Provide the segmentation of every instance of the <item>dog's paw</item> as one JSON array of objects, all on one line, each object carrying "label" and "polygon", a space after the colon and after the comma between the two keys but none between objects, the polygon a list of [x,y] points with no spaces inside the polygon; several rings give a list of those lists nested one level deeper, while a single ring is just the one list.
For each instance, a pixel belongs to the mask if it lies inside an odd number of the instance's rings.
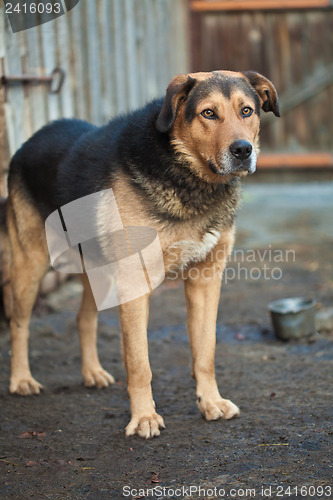
[{"label": "dog's paw", "polygon": [[137,417],[133,416],[129,424],[127,425],[125,434],[128,437],[136,434],[143,438],[148,439],[155,437],[160,435],[160,429],[164,429],[165,425],[163,419],[160,415],[154,412],[150,416]]},{"label": "dog's paw", "polygon": [[107,387],[111,384],[115,383],[114,377],[101,367],[93,368],[83,370],[82,375],[83,375],[84,383],[85,387],[92,387],[103,388]]},{"label": "dog's paw", "polygon": [[10,384],[10,393],[14,394],[18,394],[22,396],[27,396],[32,395],[39,394],[44,387],[39,383],[30,375],[28,376],[17,379],[12,377]]},{"label": "dog's paw", "polygon": [[198,398],[198,406],[200,411],[204,417],[208,421],[222,419],[230,419],[234,417],[239,416],[240,412],[239,408],[233,403],[229,400],[226,400],[222,398],[215,400],[210,401],[203,398]]}]

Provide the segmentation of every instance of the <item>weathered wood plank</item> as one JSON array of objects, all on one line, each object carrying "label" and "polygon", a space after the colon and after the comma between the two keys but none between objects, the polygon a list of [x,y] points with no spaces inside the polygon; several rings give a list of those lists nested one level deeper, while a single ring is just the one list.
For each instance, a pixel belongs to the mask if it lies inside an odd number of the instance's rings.
[{"label": "weathered wood plank", "polygon": [[292,168],[301,169],[314,168],[333,169],[333,155],[328,153],[318,153],[296,154],[263,154],[259,156],[258,163],[258,168],[268,169],[281,168]]},{"label": "weathered wood plank", "polygon": [[[40,28],[41,34],[41,44],[42,56],[44,72],[49,75],[55,69],[57,65],[56,54],[56,46],[55,25],[49,23],[47,24],[42,24]],[[46,101],[47,121],[51,121],[56,119],[61,116],[60,109],[59,94],[51,94],[49,93],[46,97]]]},{"label": "weathered wood plank", "polygon": [[138,83],[140,82],[139,77],[139,68],[137,64],[137,31],[135,15],[135,2],[132,0],[123,0],[124,4],[125,41],[125,58],[124,63],[126,67],[127,84],[128,92],[128,109],[133,110],[140,106],[140,91]]},{"label": "weathered wood plank", "polygon": [[[9,151],[8,134],[6,124],[6,118],[4,98],[5,96],[3,89],[0,89],[0,197],[6,196],[7,192],[7,184],[6,179],[7,171],[9,163]],[[4,7],[0,5],[0,73],[2,70],[2,64],[4,63],[5,53],[5,30]]]},{"label": "weathered wood plank", "polygon": [[144,0],[145,4],[146,21],[145,26],[145,56],[146,64],[145,68],[147,92],[145,96],[151,95],[156,96],[159,88],[158,81],[158,59],[155,40],[157,39],[158,34],[157,27],[155,23],[155,9],[154,11],[155,0]]},{"label": "weathered wood plank", "polygon": [[122,0],[113,0],[113,22],[111,27],[114,38],[114,47],[115,69],[116,96],[117,108],[117,113],[121,113],[127,111],[128,107],[127,104],[128,100],[126,80],[126,74],[124,62],[125,58],[124,45],[124,41],[125,37],[124,32],[124,21],[123,4]]},{"label": "weathered wood plank", "polygon": [[100,67],[102,63],[99,57],[99,53],[100,45],[98,29],[97,7],[96,2],[88,1],[82,4],[86,9],[86,30],[85,35],[87,39],[87,51],[88,59],[87,59],[88,86],[90,94],[90,115],[91,119],[94,124],[103,124],[102,115],[103,117],[102,105],[100,97],[101,93],[101,80]]},{"label": "weathered wood plank", "polygon": [[98,6],[98,19],[100,30],[99,34],[100,40],[100,57],[104,64],[100,68],[101,90],[102,111],[103,115],[102,119],[103,123],[107,122],[110,118],[116,114],[115,84],[114,79],[114,43],[110,26],[111,9],[112,7],[110,0],[101,0],[101,2]]},{"label": "weathered wood plank", "polygon": [[[41,51],[42,51],[42,47],[40,35],[41,33],[40,27],[36,27],[29,30],[20,32],[16,35],[21,41],[21,57],[23,62],[21,72],[31,73],[40,76],[45,75],[45,69],[43,63]],[[40,84],[36,85],[28,85],[24,93],[25,100],[29,107],[29,119],[30,125],[29,130],[26,130],[26,136],[30,135],[43,126],[48,121],[47,112],[46,95],[48,92],[48,86],[44,84]]]},{"label": "weathered wood plank", "polygon": [[[83,10],[80,4],[68,14],[70,25],[70,40],[72,52],[71,58],[73,85],[74,89],[73,93],[74,97],[74,116],[81,119],[87,119],[89,115],[89,105],[86,84],[85,59],[86,54],[84,42],[85,38],[85,33],[83,23]],[[69,78],[67,74],[65,78]]]},{"label": "weathered wood plank", "polygon": [[64,15],[53,21],[56,35],[56,58],[57,66],[63,69],[65,73],[65,79],[59,97],[59,101],[61,112],[60,116],[70,118],[74,116],[74,104],[71,83],[71,54],[70,39],[68,21],[68,16]]},{"label": "weathered wood plank", "polygon": [[[24,142],[27,133],[29,133],[28,124],[25,120],[24,111],[24,96],[22,86],[12,86],[7,89],[7,100],[5,105],[6,122],[11,155],[13,154],[20,145]],[[5,50],[4,65],[6,74],[21,74],[22,70],[20,45],[19,41],[19,37],[15,36],[12,32],[6,17],[5,18]]]},{"label": "weathered wood plank", "polygon": [[260,10],[303,9],[301,10],[324,8],[329,8],[333,6],[330,0],[226,0],[222,1],[216,0],[211,1],[199,0],[192,0],[191,5],[191,10],[195,12],[222,11],[239,11]]}]

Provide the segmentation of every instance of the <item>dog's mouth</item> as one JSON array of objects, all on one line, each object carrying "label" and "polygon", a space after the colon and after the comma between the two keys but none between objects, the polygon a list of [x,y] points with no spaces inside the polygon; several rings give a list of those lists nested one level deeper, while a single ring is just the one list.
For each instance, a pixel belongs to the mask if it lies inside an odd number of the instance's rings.
[{"label": "dog's mouth", "polygon": [[252,174],[256,171],[257,156],[254,150],[251,155],[247,159],[243,160],[238,159],[233,157],[227,153],[222,155],[217,161],[212,160],[214,159],[209,159],[207,163],[212,173],[223,176],[229,175],[238,177],[242,177],[247,175]]}]

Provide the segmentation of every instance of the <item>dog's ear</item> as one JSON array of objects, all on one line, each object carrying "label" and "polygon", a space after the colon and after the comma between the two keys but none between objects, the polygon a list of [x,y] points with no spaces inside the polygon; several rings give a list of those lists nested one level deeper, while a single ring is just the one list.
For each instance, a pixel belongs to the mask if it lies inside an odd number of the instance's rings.
[{"label": "dog's ear", "polygon": [[195,79],[187,75],[177,75],[170,83],[167,88],[166,95],[160,112],[156,122],[156,126],[159,131],[163,133],[169,131],[175,119],[178,108],[182,101],[186,100],[188,94],[196,82]]},{"label": "dog's ear", "polygon": [[248,71],[243,73],[254,88],[260,97],[262,109],[266,112],[272,111],[276,117],[280,117],[279,103],[278,98],[277,92],[272,82],[260,74],[252,71]]}]

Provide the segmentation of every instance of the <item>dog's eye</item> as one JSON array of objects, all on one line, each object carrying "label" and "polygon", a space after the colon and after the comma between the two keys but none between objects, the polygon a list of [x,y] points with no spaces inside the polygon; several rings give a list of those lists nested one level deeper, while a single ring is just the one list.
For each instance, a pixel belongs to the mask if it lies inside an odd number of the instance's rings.
[{"label": "dog's eye", "polygon": [[253,111],[253,109],[249,107],[244,107],[243,109],[242,107],[241,113],[242,111],[242,116],[244,117],[248,117],[252,115]]},{"label": "dog's eye", "polygon": [[200,114],[204,117],[210,119],[215,118],[216,116],[213,110],[209,109],[206,109]]}]

